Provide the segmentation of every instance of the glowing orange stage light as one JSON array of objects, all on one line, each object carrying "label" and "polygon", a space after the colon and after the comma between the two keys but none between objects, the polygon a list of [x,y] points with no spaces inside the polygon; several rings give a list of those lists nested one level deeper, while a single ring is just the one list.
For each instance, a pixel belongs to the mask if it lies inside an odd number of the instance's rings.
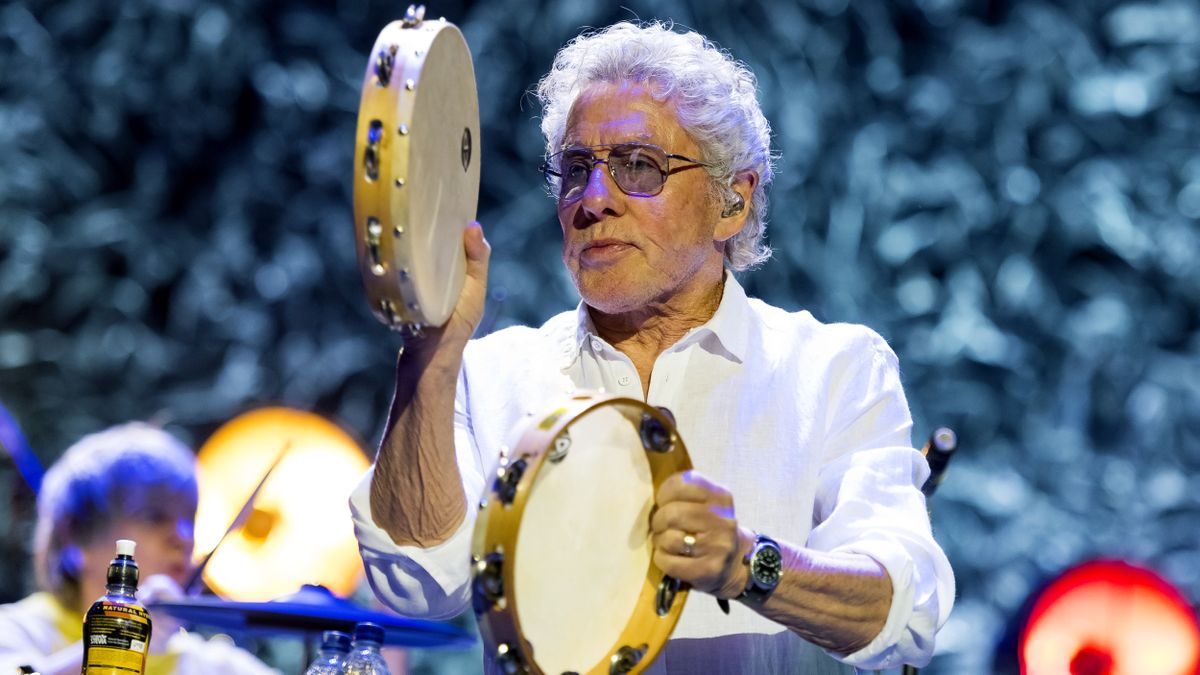
[{"label": "glowing orange stage light", "polygon": [[205,582],[217,593],[229,599],[248,602],[265,601],[296,592],[303,583],[319,584],[344,597],[355,590],[362,573],[347,500],[369,463],[358,443],[338,426],[314,414],[285,408],[263,408],[240,415],[219,428],[198,452],[198,476],[200,491],[195,533],[198,559],[212,549],[279,454],[291,443],[287,453],[264,484],[244,525],[225,539],[204,572]]},{"label": "glowing orange stage light", "polygon": [[1119,561],[1093,561],[1071,569],[1052,582],[1042,593],[1033,607],[1021,637],[1020,658],[1022,673],[1026,675],[1194,675],[1200,671],[1200,624],[1186,599],[1168,582],[1150,570]]}]

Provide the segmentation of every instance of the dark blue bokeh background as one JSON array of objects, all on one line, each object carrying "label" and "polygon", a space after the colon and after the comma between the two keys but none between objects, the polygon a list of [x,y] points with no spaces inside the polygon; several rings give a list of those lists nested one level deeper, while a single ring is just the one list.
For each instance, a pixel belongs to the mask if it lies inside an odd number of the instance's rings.
[{"label": "dark blue bokeh background", "polygon": [[[475,57],[483,127],[483,180],[479,214],[493,245],[491,327],[537,322],[578,301],[558,261],[559,229],[536,169],[543,152],[531,89],[559,46],[583,28],[631,18],[667,18],[706,34],[755,69],[781,161],[768,228],[775,259],[743,279],[750,292],[785,308],[807,308],[822,320],[864,322],[885,335],[899,355],[916,422],[916,443],[939,423],[956,428],[963,448],[932,507],[935,529],[958,574],[959,600],[928,673],[990,672],[994,651],[1030,593],[1062,568],[1093,556],[1121,557],[1160,569],[1194,601],[1200,597],[1200,267],[1200,7],[1192,1],[807,0],[584,3],[491,0],[437,3],[428,10],[461,25]],[[9,2],[0,9],[0,394],[45,465],[80,435],[122,420],[155,418],[196,445],[233,414],[261,404],[285,404],[326,414],[373,445],[383,424],[397,340],[369,315],[356,268],[351,218],[353,138],[362,72],[377,32],[404,11],[397,3],[162,0]],[[4,599],[27,593],[28,499],[10,465],[2,463]],[[414,657],[414,670],[441,673],[452,666],[436,654]]]}]

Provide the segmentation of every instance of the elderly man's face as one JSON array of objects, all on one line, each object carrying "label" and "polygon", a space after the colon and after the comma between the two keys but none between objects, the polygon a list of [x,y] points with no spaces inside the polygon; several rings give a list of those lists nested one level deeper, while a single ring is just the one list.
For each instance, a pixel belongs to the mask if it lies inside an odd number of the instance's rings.
[{"label": "elderly man's face", "polygon": [[[659,194],[647,197],[630,196],[621,191],[603,163],[593,169],[584,193],[576,201],[559,202],[558,213],[564,236],[563,260],[586,304],[608,314],[637,311],[654,302],[668,301],[679,293],[718,284],[723,266],[721,242],[737,232],[726,232],[732,219],[720,219],[721,208],[703,167],[671,173]],[[563,144],[588,146],[635,142],[658,145],[669,153],[699,159],[699,147],[681,128],[671,103],[655,101],[645,83],[597,83],[585,89],[573,104]],[[597,157],[605,158],[607,151],[598,149]]]}]

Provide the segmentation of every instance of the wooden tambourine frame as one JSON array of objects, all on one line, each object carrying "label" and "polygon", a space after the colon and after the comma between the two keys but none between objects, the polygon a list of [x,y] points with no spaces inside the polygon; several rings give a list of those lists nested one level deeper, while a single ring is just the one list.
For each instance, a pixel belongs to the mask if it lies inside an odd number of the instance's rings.
[{"label": "wooden tambourine frame", "polygon": [[410,7],[406,19],[388,24],[377,38],[363,81],[357,129],[354,176],[354,211],[357,255],[369,303],[378,319],[393,329],[412,331],[445,323],[453,311],[465,279],[465,260],[461,232],[475,217],[479,190],[480,154],[479,112],[472,58],[460,30],[443,20],[424,20],[424,7]]},{"label": "wooden tambourine frame", "polygon": [[[603,408],[614,407],[639,437],[648,462],[654,492],[669,475],[693,467],[684,444],[668,411],[653,408],[638,400],[597,393],[576,395],[542,417],[531,419],[514,450],[503,457],[487,498],[482,502],[474,533],[472,559],[474,604],[486,651],[505,673],[560,675],[546,671],[537,661],[537,645],[531,644],[523,633],[517,603],[518,538],[526,506],[539,474],[549,462],[571,462],[571,428],[584,418]],[[597,675],[641,672],[653,662],[675,627],[687,598],[687,586],[665,575],[650,559],[631,618],[605,658],[578,673],[582,675]],[[580,584],[597,583],[595,579],[579,579]],[[645,524],[647,541],[650,535],[648,517]],[[587,625],[578,625],[577,630],[589,630]]]}]

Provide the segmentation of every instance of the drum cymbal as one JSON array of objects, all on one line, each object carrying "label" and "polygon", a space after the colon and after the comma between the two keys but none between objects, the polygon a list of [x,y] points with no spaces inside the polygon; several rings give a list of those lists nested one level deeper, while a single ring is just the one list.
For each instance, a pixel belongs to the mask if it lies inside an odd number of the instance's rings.
[{"label": "drum cymbal", "polygon": [[195,548],[199,558],[213,549],[276,459],[286,452],[262,486],[243,525],[235,530],[218,546],[203,573],[206,584],[222,597],[240,601],[265,602],[293,591],[303,584],[319,584],[344,597],[352,594],[363,576],[347,498],[370,464],[358,442],[334,423],[310,412],[271,406],[244,413],[221,426],[198,451],[199,500],[195,524]]},{"label": "drum cymbal", "polygon": [[296,593],[268,602],[232,602],[213,597],[193,598],[170,602],[152,603],[147,608],[152,612],[163,612],[183,621],[233,631],[272,636],[287,635],[306,636],[326,630],[352,631],[356,623],[368,621],[378,624],[385,629],[385,645],[410,647],[468,647],[475,639],[462,629],[449,624],[408,618],[365,609],[336,596],[323,586],[305,585]]}]

